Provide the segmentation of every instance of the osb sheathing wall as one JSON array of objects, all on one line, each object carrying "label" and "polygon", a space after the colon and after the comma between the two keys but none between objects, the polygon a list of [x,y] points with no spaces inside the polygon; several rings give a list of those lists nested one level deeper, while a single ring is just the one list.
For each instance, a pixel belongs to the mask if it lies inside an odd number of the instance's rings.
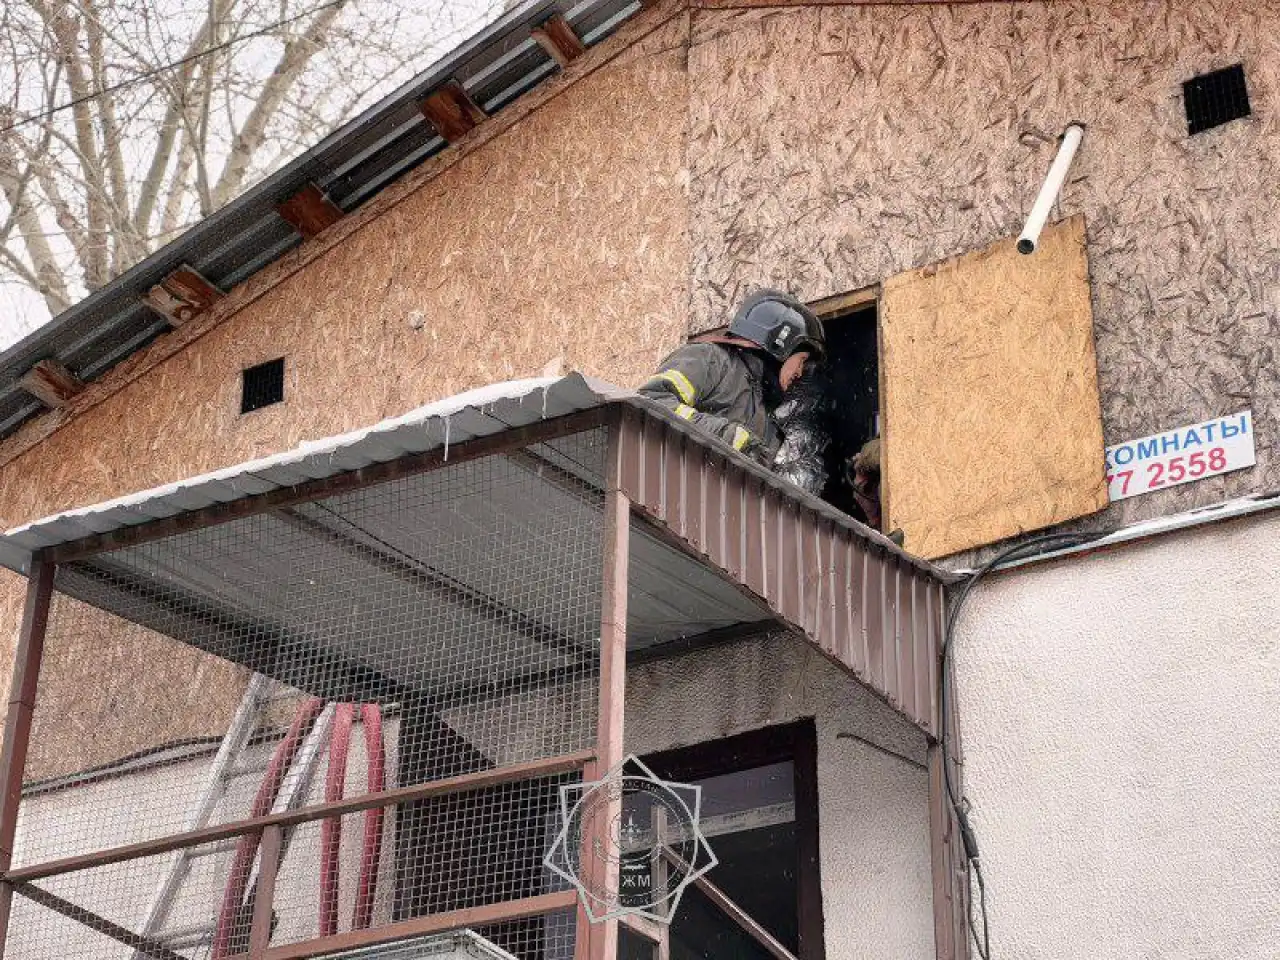
[{"label": "osb sheathing wall", "polygon": [[[537,374],[554,361],[622,383],[634,383],[680,340],[687,324],[687,244],[683,171],[688,16],[683,14],[418,190],[398,205],[187,348],[0,470],[0,523],[6,527],[80,504],[87,504],[295,446],[300,441],[352,429],[481,384]],[[139,699],[94,691],[96,671],[142,672],[146,710],[176,719],[190,709],[188,680],[199,670],[206,697],[235,702],[244,676],[210,657],[193,654],[194,663],[175,665],[130,634],[106,630],[74,650],[59,649],[42,695],[51,712],[66,704],[68,751],[85,767],[130,752],[110,737],[88,737],[80,726],[86,697],[100,708],[92,721],[111,728]],[[280,356],[286,357],[286,403],[239,416],[241,369]],[[4,682],[8,680],[25,582],[6,571],[0,598]],[[158,722],[148,728],[158,741],[220,732],[227,711],[200,709],[186,727]]]},{"label": "osb sheathing wall", "polygon": [[[681,16],[441,175],[192,345],[0,470],[0,522],[6,526],[292,447],[301,441],[354,429],[472,387],[515,377],[536,375],[552,360],[623,383],[633,382],[680,339],[686,323],[688,253],[682,184],[687,16]],[[241,369],[282,355],[286,358],[285,404],[239,416]]]},{"label": "osb sheathing wall", "polygon": [[[1054,219],[1086,214],[1105,442],[1119,442],[1252,406],[1257,427],[1257,468],[1136,498],[1108,508],[1098,525],[1122,524],[1280,486],[1280,464],[1271,456],[1280,435],[1280,384],[1273,358],[1280,290],[1280,14],[1279,0],[1067,1],[1043,3],[820,7],[702,12],[696,17],[690,56],[691,303],[694,328],[714,326],[743,291],[757,284],[784,285],[812,299],[864,286],[1017,235],[1067,123],[1082,120],[1088,131]],[[1244,61],[1255,116],[1188,138],[1180,84],[1199,73]]]}]

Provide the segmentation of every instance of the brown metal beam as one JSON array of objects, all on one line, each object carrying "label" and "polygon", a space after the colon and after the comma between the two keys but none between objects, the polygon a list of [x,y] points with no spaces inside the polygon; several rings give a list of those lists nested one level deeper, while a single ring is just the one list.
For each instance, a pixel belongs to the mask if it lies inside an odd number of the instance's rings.
[{"label": "brown metal beam", "polygon": [[595,758],[593,752],[586,750],[358,796],[203,828],[100,851],[32,865],[9,871],[4,878],[11,883],[33,881],[78,870],[125,862],[189,847],[212,843],[277,826],[286,827],[375,808],[482,789],[505,783],[550,776],[582,769]]},{"label": "brown metal beam", "polygon": [[278,869],[283,855],[283,827],[272,826],[264,829],[259,854],[259,872],[254,895],[248,952],[250,960],[261,960],[269,946],[272,922],[272,913]]},{"label": "brown metal beam", "polygon": [[[572,908],[576,898],[576,891],[568,890],[508,901],[433,914],[362,930],[269,948],[262,955],[262,960],[303,960],[322,955],[368,947],[416,937],[478,927],[536,916]],[[249,955],[239,954],[226,960],[249,960]]]},{"label": "brown metal beam", "polygon": [[[32,564],[11,681],[3,748],[0,754],[0,871],[7,871],[11,865],[27,754],[45,637],[56,569],[54,565],[37,561]],[[4,954],[12,903],[13,886],[6,882],[0,882],[0,959]]]},{"label": "brown metal beam", "polygon": [[102,552],[153,541],[177,534],[351,491],[486,456],[602,426],[608,419],[609,407],[602,406],[461,443],[409,456],[344,473],[275,490],[249,498],[211,506],[109,533],[92,536],[38,552],[41,559],[58,563],[81,559]]},{"label": "brown metal beam", "polygon": [[30,883],[22,883],[15,886],[16,891],[32,901],[56,912],[155,960],[186,960],[188,959],[154,939],[140,935],[105,918]]},{"label": "brown metal beam", "polygon": [[[584,773],[584,780],[600,779],[624,760],[624,723],[630,536],[630,501],[619,487],[619,465],[620,443],[618,419],[610,428],[606,458],[600,646],[600,668],[595,762]],[[619,881],[617,856],[606,856],[610,842],[609,828],[622,814],[621,794],[610,799],[603,815],[593,818],[594,829],[582,837],[579,863],[590,878],[590,885],[597,891],[617,891]],[[578,904],[575,953],[577,960],[616,960],[619,928],[616,919],[591,924],[582,904]]]}]

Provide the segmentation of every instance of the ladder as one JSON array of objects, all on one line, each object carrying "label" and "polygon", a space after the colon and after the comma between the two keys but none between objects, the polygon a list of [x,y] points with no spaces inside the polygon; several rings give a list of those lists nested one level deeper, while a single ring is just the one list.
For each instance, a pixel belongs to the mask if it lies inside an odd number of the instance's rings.
[{"label": "ladder", "polygon": [[[251,678],[214,757],[199,801],[184,824],[184,832],[208,826],[218,806],[236,779],[263,773],[268,762],[245,764],[243,759],[264,712],[271,704],[297,695],[265,675],[254,673]],[[234,838],[197,848],[183,848],[170,854],[163,876],[149,902],[141,932],[143,937],[173,950],[192,948],[211,942],[215,929],[214,922],[180,928],[167,929],[166,924],[183,885],[196,859],[234,851],[239,839]],[[304,802],[318,767],[329,732],[335,705],[328,703],[307,735],[285,777],[271,811],[276,813],[295,808]],[[135,951],[131,960],[149,960],[145,952]]]}]

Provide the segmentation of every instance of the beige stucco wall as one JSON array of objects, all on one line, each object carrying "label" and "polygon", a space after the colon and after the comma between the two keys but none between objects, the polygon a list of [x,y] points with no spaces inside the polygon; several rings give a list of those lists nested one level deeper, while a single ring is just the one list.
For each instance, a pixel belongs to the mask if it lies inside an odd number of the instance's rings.
[{"label": "beige stucco wall", "polygon": [[[926,773],[921,735],[805,643],[785,636],[745,641],[632,669],[628,679],[626,750],[639,754],[711,740],[805,717],[817,719],[820,861],[828,956],[845,960],[916,960],[933,954]],[[155,835],[160,827],[177,830],[187,806],[198,798],[208,761],[186,761],[89,786],[33,798],[24,805],[16,862],[29,863]],[[166,863],[153,857],[129,867],[113,867],[45,882],[46,887],[124,924],[137,926]],[[314,937],[319,850],[319,828],[312,824],[297,832],[280,878],[280,922],[275,943]],[[109,955],[110,941],[17,898],[9,955],[28,960],[52,960],[54,956]],[[225,883],[228,859],[226,854],[201,860],[174,913],[175,927],[207,921]],[[358,815],[344,820],[342,923],[349,916],[360,848]],[[250,799],[256,778],[240,779],[219,810],[218,820],[240,815]],[[347,777],[348,793],[360,790],[365,778],[363,739],[357,726]],[[383,923],[390,917],[391,857],[385,857],[376,917]],[[386,728],[390,768],[395,770],[395,722]],[[322,798],[323,764],[310,799]],[[902,756],[893,758],[853,737],[859,737]],[[392,850],[390,822],[386,850]],[[465,722],[457,729],[471,737]]]},{"label": "beige stucco wall", "polygon": [[967,785],[988,884],[993,953],[1032,960],[1068,957],[1233,960],[1274,956],[1280,913],[1280,766],[1280,519],[1273,514],[999,576],[975,591],[956,638],[956,675]]}]

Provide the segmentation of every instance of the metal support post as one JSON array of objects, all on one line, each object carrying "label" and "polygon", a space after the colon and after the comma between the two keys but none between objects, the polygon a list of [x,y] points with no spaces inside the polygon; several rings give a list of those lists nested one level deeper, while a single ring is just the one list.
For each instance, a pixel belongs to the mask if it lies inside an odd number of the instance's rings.
[{"label": "metal support post", "polygon": [[[33,562],[30,572],[24,613],[14,663],[6,721],[3,750],[0,754],[0,873],[7,873],[11,868],[24,773],[56,566],[39,560]],[[3,958],[14,891],[12,883],[0,880],[0,958]]]},{"label": "metal support post", "polygon": [[271,934],[272,914],[277,874],[283,850],[283,827],[273,825],[264,829],[260,846],[258,876],[253,906],[248,955],[251,960],[259,960],[268,948]]},{"label": "metal support post", "polygon": [[[603,581],[600,642],[600,667],[596,759],[583,774],[586,780],[599,779],[624,759],[624,712],[626,669],[626,634],[630,517],[630,500],[619,488],[620,427],[615,423],[611,428],[607,459],[603,533]],[[594,851],[607,850],[610,839],[606,831],[621,817],[621,796],[611,800],[611,809],[592,819],[596,830],[583,837],[580,864],[597,872],[591,879],[595,888],[616,892],[619,881],[617,857],[600,858]],[[616,960],[619,928],[616,919],[592,924],[580,904],[577,915],[575,960]]]}]

